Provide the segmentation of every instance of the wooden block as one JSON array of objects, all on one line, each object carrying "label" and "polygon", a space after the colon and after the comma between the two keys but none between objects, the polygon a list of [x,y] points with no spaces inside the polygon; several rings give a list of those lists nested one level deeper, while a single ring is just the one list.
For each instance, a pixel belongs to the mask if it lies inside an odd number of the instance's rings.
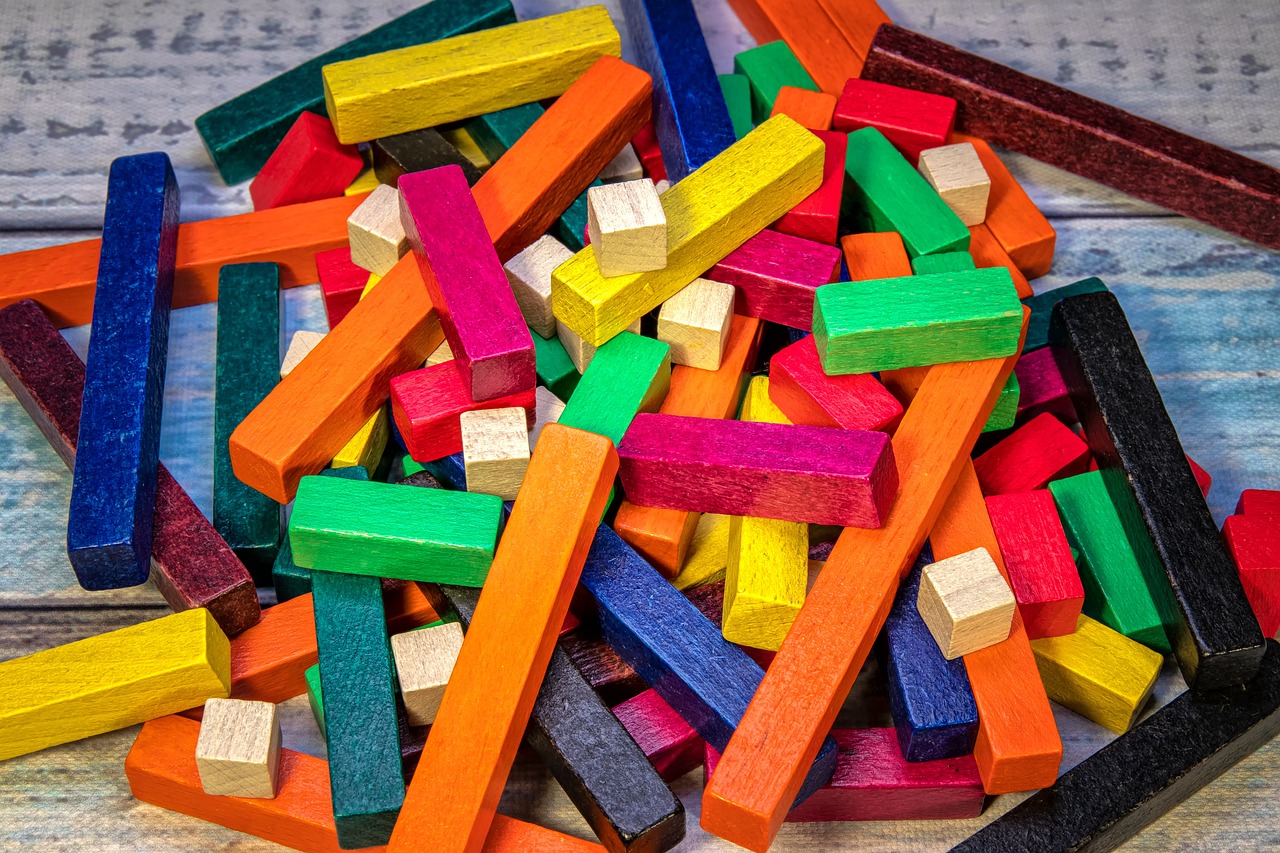
[{"label": "wooden block", "polygon": [[544,235],[507,262],[504,267],[508,281],[524,319],[532,330],[544,338],[550,338],[556,335],[556,323],[552,312],[551,285],[552,270],[570,258],[573,253],[552,235]]},{"label": "wooden block", "polygon": [[[555,325],[557,337],[561,348],[572,362],[572,368],[579,374],[584,374],[594,358],[598,348],[586,342],[569,328],[556,320]],[[641,320],[638,316],[625,331],[635,335],[641,335]]]},{"label": "wooden block", "polygon": [[983,433],[1006,430],[1013,428],[1016,422],[1018,406],[1020,397],[1020,386],[1015,372],[1009,379],[1003,387],[995,408],[983,429]]},{"label": "wooden block", "polygon": [[753,118],[759,125],[770,117],[780,90],[785,86],[815,91],[819,90],[818,86],[796,57],[786,42],[773,40],[739,53],[734,58],[734,73],[746,76],[750,85]]},{"label": "wooden block", "polygon": [[848,139],[845,134],[823,130],[814,130],[814,134],[823,144],[825,148],[822,183],[819,188],[781,217],[773,226],[778,231],[829,245],[835,245],[837,238],[843,192],[846,155]]},{"label": "wooden block", "polygon": [[750,81],[744,74],[722,74],[718,77],[722,92],[729,114],[736,138],[740,140],[753,129]]},{"label": "wooden block", "polygon": [[441,343],[428,357],[423,367],[429,367],[450,361],[454,358],[451,348],[446,340]]},{"label": "wooden block", "polygon": [[1076,423],[1078,419],[1069,391],[1051,351],[1048,347],[1023,353],[1015,367],[1015,375],[1018,380],[1020,391],[1016,418],[1024,422],[1040,414],[1049,414],[1065,423]]},{"label": "wooden block", "polygon": [[973,145],[969,143],[958,143],[926,149],[919,154],[918,170],[965,225],[971,226],[984,223],[991,187],[991,182]]},{"label": "wooden block", "polygon": [[391,636],[391,646],[401,692],[410,724],[417,726],[431,725],[434,721],[463,642],[462,627],[456,623],[447,623]]},{"label": "wooden block", "polygon": [[952,272],[959,272],[976,269],[976,265],[971,254],[966,251],[957,251],[953,252],[944,252],[933,255],[919,256],[911,260],[911,267],[913,275],[923,275]]},{"label": "wooden block", "polygon": [[710,371],[718,370],[728,343],[729,331],[733,315],[734,289],[731,285],[700,278],[694,281],[663,303],[658,319],[657,339],[670,345],[670,356],[673,363]]},{"label": "wooden block", "polygon": [[290,518],[289,531],[294,560],[303,567],[341,573],[481,586],[492,562],[501,516],[501,500],[496,496],[429,489],[406,489],[390,484],[325,477],[304,477]]},{"label": "wooden block", "polygon": [[119,729],[197,705],[212,697],[226,697],[229,689],[229,641],[205,609],[192,609],[0,663],[0,761]]},{"label": "wooden block", "polygon": [[894,145],[914,167],[924,150],[945,146],[955,122],[957,108],[956,99],[909,88],[879,83],[866,78],[852,78],[846,83],[836,106],[833,118],[834,129],[847,133],[865,128],[876,128]]},{"label": "wooden block", "polygon": [[778,650],[803,603],[808,575],[808,528],[802,523],[769,519],[734,516],[730,519],[722,628],[725,638],[737,644],[759,649]]},{"label": "wooden block", "polygon": [[220,298],[217,305],[216,360],[214,398],[213,507],[212,520],[215,527],[249,569],[266,583],[279,546],[281,534],[280,507],[276,502],[239,481],[233,473],[228,447],[229,435],[278,383],[281,307],[278,270],[274,264],[225,265],[220,275]]},{"label": "wooden block", "polygon": [[264,210],[299,203],[339,197],[364,167],[364,161],[354,145],[343,145],[337,140],[331,123],[324,116],[304,111],[297,118],[250,184],[249,191],[255,210]]},{"label": "wooden block", "polygon": [[1028,637],[1033,640],[1070,634],[1074,631],[1084,602],[1084,589],[1051,493],[1046,489],[986,498],[986,505]]},{"label": "wooden block", "polygon": [[1023,299],[1023,304],[1030,308],[1032,312],[1025,351],[1028,352],[1048,346],[1050,321],[1053,308],[1061,301],[1069,297],[1086,293],[1102,292],[1107,290],[1106,286],[1099,278],[1089,278]]},{"label": "wooden block", "polygon": [[618,336],[600,348],[561,415],[560,424],[606,436],[616,444],[620,442],[638,412],[656,412],[668,392],[671,372],[667,344],[627,332]]},{"label": "wooden block", "polygon": [[280,750],[280,728],[276,705],[264,702],[211,698],[206,703],[195,752],[195,758],[203,792],[210,795],[261,798],[273,798],[276,793],[276,781]]},{"label": "wooden block", "polygon": [[[163,464],[158,465],[151,552],[153,581],[172,609],[178,611],[206,607],[228,636],[237,635],[258,621],[261,613],[252,579],[246,569]],[[84,382],[84,365],[35,302],[25,300],[0,310],[0,376],[68,468],[74,465]]]},{"label": "wooden block", "polygon": [[323,710],[322,686],[320,681],[319,668],[318,664],[307,669],[304,674],[307,687],[308,702],[322,738],[327,736]]},{"label": "wooden block", "polygon": [[375,172],[380,182],[396,187],[400,178],[405,174],[453,165],[461,169],[468,186],[473,185],[481,177],[481,171],[443,136],[441,132],[433,128],[424,128],[380,138],[373,141],[370,147]]},{"label": "wooden block", "polygon": [[845,235],[840,241],[845,261],[853,281],[868,281],[908,276],[913,274],[912,262],[907,254],[901,235],[892,231]]},{"label": "wooden block", "polygon": [[1016,603],[1012,592],[987,551],[980,548],[930,564],[924,568],[917,604],[921,616],[948,661],[1008,639]]},{"label": "wooden block", "polygon": [[1001,495],[1043,489],[1051,481],[1081,473],[1089,463],[1089,448],[1075,433],[1047,412],[1032,419],[976,458],[974,464],[984,495]]},{"label": "wooden block", "polygon": [[859,231],[899,231],[909,257],[968,249],[970,233],[963,223],[912,166],[876,128],[869,127],[851,133],[848,138],[846,171],[850,181],[846,184],[845,207],[852,227]]},{"label": "wooden block", "polygon": [[279,374],[281,379],[288,375],[315,347],[325,337],[324,333],[302,330],[298,330],[293,334],[280,367]]},{"label": "wooden block", "polygon": [[1280,490],[1252,489],[1244,489],[1241,493],[1235,510],[1236,514],[1243,515],[1275,516],[1280,515]]},{"label": "wooden block", "polygon": [[641,161],[647,176],[656,183],[667,179],[667,175],[660,146],[653,123],[649,121],[642,126],[632,139],[631,143]]},{"label": "wooden block", "polygon": [[735,313],[755,317],[798,329],[808,329],[812,324],[812,303],[817,287],[837,280],[840,273],[840,251],[834,247],[764,229],[715,265],[704,277],[735,286]]},{"label": "wooden block", "polygon": [[653,690],[649,689],[615,706],[612,711],[664,781],[673,782],[702,764],[705,743],[693,728]]},{"label": "wooden block", "polygon": [[536,334],[533,338],[535,348],[536,370],[539,382],[558,397],[567,401],[575,391],[581,375],[558,337],[545,339]]},{"label": "wooden block", "polygon": [[597,178],[603,183],[639,180],[644,177],[643,168],[632,146],[628,143],[621,150],[606,166]]},{"label": "wooden block", "polygon": [[594,187],[588,189],[588,227],[594,256],[602,276],[609,277],[662,269],[666,268],[668,239],[666,216],[653,183],[645,179]]},{"label": "wooden block", "polygon": [[[286,528],[272,571],[271,580],[276,592],[277,602],[283,602],[298,596],[311,592],[311,569],[298,566],[293,557],[292,546]],[[349,466],[328,468],[320,472],[320,476],[333,476],[348,479],[365,481],[370,479],[369,468],[356,464]]]},{"label": "wooden block", "polygon": [[984,223],[970,226],[970,237],[969,254],[978,268],[1002,266],[1009,270],[1020,299],[1025,299],[1031,296],[1033,292],[1027,277],[996,238],[992,232],[988,224]]},{"label": "wooden block", "polygon": [[792,86],[782,86],[777,93],[770,115],[787,115],[808,129],[815,131],[825,131],[829,129],[836,104],[836,97],[830,94]]},{"label": "wooden block", "polygon": [[371,167],[366,167],[356,178],[343,192],[343,196],[350,196],[366,194],[372,192],[376,187],[381,185],[377,178],[376,174]]},{"label": "wooden block", "polygon": [[828,377],[822,367],[812,335],[777,352],[770,361],[769,395],[772,400],[792,423],[845,429],[890,430],[902,417],[903,407],[871,373]]},{"label": "wooden block", "polygon": [[518,407],[466,411],[459,417],[468,491],[497,496],[505,500],[515,500],[530,460],[530,434],[525,410]]},{"label": "wooden block", "polygon": [[848,79],[859,73],[866,50],[877,26],[889,19],[872,0],[847,0],[832,4],[825,0],[731,0],[730,5],[759,44],[782,39],[793,48],[800,61],[825,92],[837,95]]},{"label": "wooden block", "polygon": [[[1247,502],[1242,494],[1241,503],[1254,510],[1254,515],[1237,515],[1226,518],[1222,531],[1225,543],[1238,572],[1244,590],[1265,637],[1273,637],[1280,628],[1280,534],[1276,529],[1274,517],[1257,511],[1258,499],[1250,495]],[[1245,490],[1245,495],[1252,491],[1256,493],[1262,490]]]},{"label": "wooden block", "polygon": [[593,251],[584,249],[554,272],[552,284],[556,317],[588,342],[597,346],[627,327],[637,317],[660,304],[816,189],[820,185],[823,146],[814,136],[784,116],[771,119],[663,195],[662,202],[668,221],[668,255],[666,269],[604,279]]},{"label": "wooden block", "polygon": [[1255,672],[1265,648],[1257,621],[1203,498],[1153,378],[1116,298],[1108,292],[1069,297],[1054,308],[1050,339],[1108,491],[1119,512],[1188,685],[1195,691],[1224,689],[1247,681]]},{"label": "wooden block", "polygon": [[332,467],[337,468],[359,466],[371,471],[376,469],[386,447],[389,437],[389,419],[386,406],[383,406],[362,426],[333,458]]},{"label": "wooden block", "polygon": [[690,542],[685,559],[678,573],[670,582],[679,590],[686,590],[723,580],[727,570],[729,524],[730,516],[702,512],[698,517],[698,522]]},{"label": "wooden block", "polygon": [[331,330],[343,319],[358,302],[368,279],[368,271],[352,262],[351,250],[345,245],[338,248],[317,253],[315,257],[315,265],[323,299],[328,324]]},{"label": "wooden block", "polygon": [[1212,483],[1212,476],[1198,464],[1189,455],[1186,458],[1203,497],[1207,500]]},{"label": "wooden block", "polygon": [[112,163],[98,277],[102,297],[95,302],[68,519],[67,552],[81,586],[91,591],[139,585],[149,579],[160,430],[178,218],[179,192],[167,154],[153,153],[119,158]]},{"label": "wooden block", "polygon": [[867,373],[891,369],[1007,356],[1016,352],[1020,334],[1021,310],[1010,277],[1004,269],[987,269],[861,282],[843,282],[819,287],[815,299],[813,328],[815,343],[824,370],[832,375]]},{"label": "wooden block", "polygon": [[535,422],[533,427],[527,429],[527,445],[531,454],[535,448],[542,430],[550,423],[557,423],[566,405],[547,388],[539,385],[535,390]]},{"label": "wooden block", "polygon": [[347,220],[351,262],[362,269],[384,276],[409,249],[408,243],[400,217],[399,193],[394,186],[379,184],[350,216]]},{"label": "wooden block", "polygon": [[1272,167],[970,53],[898,27],[887,26],[876,35],[863,75],[865,79],[923,88],[953,97],[963,105],[960,129],[985,136],[988,142],[1025,154],[1272,248],[1280,248],[1280,226],[1273,214],[1280,197],[1280,173]]},{"label": "wooden block", "polygon": [[470,397],[455,359],[398,376],[391,381],[392,406],[397,428],[412,458],[425,462],[460,452],[463,448],[460,417],[463,413],[474,410],[519,407],[526,410],[526,424],[533,425],[535,395],[533,389],[480,403]]}]

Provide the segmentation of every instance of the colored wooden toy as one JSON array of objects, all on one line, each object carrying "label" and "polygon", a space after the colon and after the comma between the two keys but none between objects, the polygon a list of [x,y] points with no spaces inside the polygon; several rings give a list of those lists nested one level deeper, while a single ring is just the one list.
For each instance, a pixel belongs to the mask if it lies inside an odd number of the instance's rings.
[{"label": "colored wooden toy", "polygon": [[616,704],[638,694],[649,687],[633,669],[622,661],[618,654],[598,633],[587,635],[579,630],[565,636],[562,641],[564,651],[591,686],[607,704]]},{"label": "colored wooden toy", "polygon": [[1028,637],[1033,640],[1070,634],[1074,631],[1086,595],[1052,495],[1047,489],[988,497],[986,506]]},{"label": "colored wooden toy", "polygon": [[632,138],[631,143],[641,161],[647,177],[654,181],[656,185],[665,181],[670,185],[663,160],[660,146],[652,121],[645,124]]},{"label": "colored wooden toy", "polygon": [[1135,551],[1188,685],[1195,691],[1221,690],[1247,681],[1255,671],[1266,647],[1234,566],[1221,540],[1152,376],[1116,298],[1108,292],[1073,296],[1054,307],[1050,340],[1108,490]]},{"label": "colored wooden toy", "polygon": [[468,491],[498,496],[504,500],[515,500],[530,459],[530,432],[527,422],[527,413],[523,408],[514,407],[471,411],[462,413],[459,419]]},{"label": "colored wooden toy", "polygon": [[[1231,516],[1226,519],[1222,531],[1225,544],[1236,567],[1247,598],[1258,621],[1264,637],[1273,637],[1280,628],[1280,534],[1273,516],[1257,512],[1257,499],[1251,497],[1246,506],[1257,514]],[[1247,503],[1242,495],[1241,504]]]},{"label": "colored wooden toy", "polygon": [[984,495],[998,495],[1032,491],[1044,488],[1051,481],[1079,474],[1087,467],[1090,457],[1089,446],[1053,415],[1046,413],[1032,419],[976,458],[974,464]]},{"label": "colored wooden toy", "polygon": [[603,183],[612,183],[626,181],[638,180],[644,177],[643,167],[632,145],[626,144],[621,150],[599,174],[598,179]]},{"label": "colored wooden toy", "polygon": [[893,231],[845,235],[840,242],[845,262],[853,281],[868,281],[903,277],[913,274],[912,262],[908,256],[901,235]]},{"label": "colored wooden toy", "polygon": [[982,223],[985,219],[991,186],[991,182],[973,145],[969,143],[958,143],[927,149],[920,153],[918,167],[920,172],[964,224],[971,226]]},{"label": "colored wooden toy", "polygon": [[463,642],[463,631],[458,623],[446,623],[433,627],[427,627],[391,637],[391,647],[401,693],[410,724],[417,726],[430,725],[434,720]]},{"label": "colored wooden toy", "polygon": [[375,188],[381,184],[371,167],[366,167],[348,187],[343,192],[343,196],[349,196],[365,194],[372,192]]},{"label": "colored wooden toy", "polygon": [[823,0],[730,0],[730,5],[756,41],[761,44],[780,38],[793,47],[800,61],[825,92],[837,95],[848,79],[859,74],[866,49],[877,26],[890,20],[872,0],[848,0],[842,3],[830,3]]},{"label": "colored wooden toy", "polygon": [[211,697],[227,697],[230,681],[228,639],[207,611],[199,607],[0,663],[0,761],[118,729],[198,705]]},{"label": "colored wooden toy", "polygon": [[1016,264],[991,231],[988,225],[985,223],[969,226],[970,238],[969,253],[976,266],[981,268],[1001,266],[1009,270],[1020,299],[1029,298],[1033,292],[1026,275]]},{"label": "colored wooden toy", "polygon": [[1040,414],[1048,413],[1064,423],[1076,423],[1078,419],[1069,391],[1053,356],[1052,350],[1046,347],[1036,350],[1024,352],[1015,368],[1020,390],[1017,412],[1017,418],[1024,422]]},{"label": "colored wooden toy", "polygon": [[948,661],[1003,641],[1008,638],[1016,602],[1012,591],[986,550],[979,548],[927,565],[923,570],[917,603],[919,614]]},{"label": "colored wooden toy", "polygon": [[570,258],[573,253],[552,235],[544,235],[505,263],[504,267],[508,281],[524,319],[531,329],[543,338],[551,338],[556,335],[556,323],[552,312],[551,285],[552,270]]},{"label": "colored wooden toy", "polygon": [[[158,466],[151,550],[153,582],[174,611],[206,607],[227,635],[235,636],[259,621],[261,613],[252,577],[163,463]],[[66,465],[74,466],[84,382],[84,365],[35,302],[25,300],[0,310],[0,376]]]},{"label": "colored wooden toy", "polygon": [[379,184],[352,214],[347,220],[351,262],[360,268],[384,276],[409,249],[408,243],[400,216],[399,194],[395,187]]},{"label": "colored wooden toy", "polygon": [[339,197],[364,167],[364,160],[354,146],[339,144],[329,119],[312,112],[302,112],[249,185],[249,191],[255,210],[264,210],[299,203]]},{"label": "colored wooden toy", "polygon": [[813,240],[828,245],[834,245],[837,239],[845,174],[845,164],[848,140],[846,134],[823,130],[814,130],[814,134],[823,144],[825,149],[822,182],[819,188],[781,217],[773,226],[779,232]]},{"label": "colored wooden toy", "polygon": [[561,414],[559,424],[607,436],[614,444],[620,442],[638,412],[656,412],[668,393],[671,372],[667,344],[626,332],[600,347],[587,371]]},{"label": "colored wooden toy", "polygon": [[721,74],[718,78],[736,138],[741,139],[753,129],[750,82],[744,74]]},{"label": "colored wooden toy", "polygon": [[734,288],[729,284],[698,278],[663,303],[657,320],[657,339],[669,344],[671,361],[675,364],[711,371],[718,370],[728,344],[734,301]]},{"label": "colored wooden toy", "polygon": [[847,133],[869,127],[877,128],[914,166],[924,150],[944,146],[956,120],[956,99],[853,77],[846,83],[836,106],[833,118],[834,129]]},{"label": "colored wooden toy", "polygon": [[531,454],[535,448],[542,430],[549,424],[558,422],[566,404],[557,397],[545,386],[538,386],[535,390],[535,422],[533,427],[527,429],[528,439],[528,447]]},{"label": "colored wooden toy", "polygon": [[195,758],[203,792],[210,795],[261,798],[275,797],[281,738],[276,704],[232,699],[211,698],[206,701],[195,751]]},{"label": "colored wooden toy", "polygon": [[568,400],[574,392],[581,376],[568,353],[558,337],[545,339],[538,335],[533,335],[536,362],[535,367],[539,383],[550,390],[561,399]]},{"label": "colored wooden toy", "polygon": [[966,251],[957,251],[953,252],[944,252],[933,255],[922,255],[911,260],[911,267],[913,275],[925,275],[941,273],[959,272],[976,269],[976,264],[971,254]]},{"label": "colored wooden toy", "polygon": [[812,323],[812,303],[817,287],[837,280],[840,272],[840,251],[834,247],[764,229],[714,266],[704,277],[735,286],[735,313],[755,317],[798,329],[808,329]]},{"label": "colored wooden toy", "polygon": [[281,379],[288,375],[315,347],[325,337],[324,333],[302,330],[298,330],[292,336],[280,366],[279,375]]},{"label": "colored wooden toy", "polygon": [[1280,490],[1252,489],[1244,489],[1241,493],[1235,511],[1237,515],[1280,516]]},{"label": "colored wooden toy", "polygon": [[813,336],[809,336],[777,352],[770,360],[769,396],[792,423],[848,429],[887,430],[896,425],[903,412],[903,406],[870,374],[828,376],[822,368]]},{"label": "colored wooden toy", "polygon": [[588,191],[588,229],[593,253],[601,275],[607,277],[664,269],[667,264],[668,239],[666,215],[653,183],[646,179],[592,187]]},{"label": "colored wooden toy", "polygon": [[[567,326],[557,320],[555,324],[558,341],[572,363],[572,367],[580,374],[584,374],[594,358],[599,347],[587,343]],[[634,321],[625,331],[635,335],[641,335],[641,318],[637,317]]]},{"label": "colored wooden toy", "polygon": [[91,591],[145,584],[150,571],[160,427],[176,248],[179,192],[169,159],[163,152],[118,158],[111,166],[98,272],[99,291],[94,307],[68,519],[67,552],[81,586]]},{"label": "colored wooden toy", "polygon": [[[286,529],[272,569],[272,583],[275,588],[278,602],[283,602],[311,591],[311,574],[310,569],[298,566],[293,557],[292,546]],[[370,479],[368,468],[358,465],[328,468],[320,472],[320,476],[331,476],[364,481]]]},{"label": "colored wooden toy", "polygon": [[785,41],[773,40],[737,54],[734,58],[734,73],[745,76],[750,86],[753,118],[758,125],[771,116],[776,99],[780,90],[784,86],[818,91],[818,87]]},{"label": "colored wooden toy", "polygon": [[704,742],[693,728],[653,690],[649,689],[615,706],[612,711],[664,781],[672,782],[701,765],[703,760]]},{"label": "colored wooden toy", "polygon": [[808,129],[815,131],[824,131],[829,130],[837,99],[834,95],[791,86],[783,86],[779,90],[770,115],[786,114]]},{"label": "colored wooden toy", "polygon": [[1026,343],[1025,352],[1047,347],[1049,343],[1049,332],[1051,316],[1054,306],[1064,299],[1081,294],[1107,291],[1106,285],[1099,278],[1089,278],[1023,299],[1023,304],[1030,308],[1032,312]]},{"label": "colored wooden toy", "polygon": [[428,357],[423,366],[429,367],[446,362],[452,361],[454,357],[447,340],[441,343]]},{"label": "colored wooden toy", "polygon": [[492,166],[492,162],[488,156],[479,146],[464,126],[455,126],[440,131],[443,138],[474,166],[482,173]]},{"label": "colored wooden toy", "polygon": [[528,425],[532,426],[535,395],[532,386],[525,391],[479,403],[471,398],[455,359],[397,376],[390,382],[392,409],[397,428],[411,456],[423,463],[462,451],[461,414],[472,410],[517,407],[525,408]]},{"label": "colored wooden toy", "polygon": [[685,558],[677,575],[670,581],[677,589],[686,590],[723,580],[727,570],[728,538],[730,516],[704,513],[699,515],[697,525],[691,538]]},{"label": "colored wooden toy", "polygon": [[995,408],[983,429],[983,433],[1004,430],[1013,428],[1016,422],[1018,406],[1020,395],[1020,386],[1015,372],[1003,386]]},{"label": "colored wooden toy", "polygon": [[334,328],[358,302],[368,280],[368,270],[354,264],[349,247],[344,245],[338,248],[317,253],[315,257],[315,267],[323,298],[326,316],[330,329]]},{"label": "colored wooden toy", "polygon": [[468,185],[473,185],[481,177],[481,171],[437,130],[433,128],[425,128],[380,138],[373,141],[370,148],[374,171],[380,182],[395,187],[404,174],[454,165],[461,169]]},{"label": "colored wooden toy", "polygon": [[377,469],[389,438],[389,419],[386,406],[383,406],[361,427],[334,457],[331,464],[335,468],[359,466],[371,471]]}]

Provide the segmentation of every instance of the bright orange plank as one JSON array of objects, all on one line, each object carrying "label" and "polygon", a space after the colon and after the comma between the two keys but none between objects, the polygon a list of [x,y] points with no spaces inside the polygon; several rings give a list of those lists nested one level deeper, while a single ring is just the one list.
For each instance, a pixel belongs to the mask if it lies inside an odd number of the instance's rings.
[{"label": "bright orange plank", "polygon": [[787,115],[807,129],[814,130],[829,130],[837,100],[836,96],[826,92],[816,92],[789,86],[782,86],[778,93],[770,116]]},{"label": "bright orange plank", "polygon": [[[759,44],[780,40],[785,40],[822,91],[838,96],[849,78],[859,76],[866,50],[859,54],[838,29],[820,0],[729,0],[729,5]],[[834,0],[838,2],[863,3],[865,0]]]},{"label": "bright orange plank", "polygon": [[869,281],[913,275],[911,265],[901,237],[897,232],[849,234],[841,239],[841,246],[852,281]]},{"label": "bright orange plank", "polygon": [[836,29],[842,34],[859,59],[857,74],[860,73],[862,64],[869,52],[870,46],[878,28],[883,24],[892,23],[891,19],[874,0],[817,0],[819,6],[827,13]]},{"label": "bright orange plank", "polygon": [[1016,287],[1019,299],[1023,299],[1033,295],[1033,291],[1026,276],[1014,262],[994,235],[985,222],[970,227],[971,238],[969,252],[978,268],[985,268],[1002,266],[1008,269]]},{"label": "bright orange plank", "polygon": [[391,838],[388,850],[481,851],[601,516],[606,507],[619,461],[610,439],[558,424],[549,424],[541,434],[496,553],[473,618]]}]

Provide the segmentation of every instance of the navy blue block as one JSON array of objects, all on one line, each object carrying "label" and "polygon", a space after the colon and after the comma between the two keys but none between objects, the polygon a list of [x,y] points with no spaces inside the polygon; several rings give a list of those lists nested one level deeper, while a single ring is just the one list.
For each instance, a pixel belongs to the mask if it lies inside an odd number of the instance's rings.
[{"label": "navy blue block", "polygon": [[964,663],[960,658],[947,661],[917,610],[917,600],[923,567],[934,562],[930,548],[926,545],[912,570],[901,585],[886,623],[890,709],[903,755],[908,761],[923,762],[972,754],[978,730],[978,712]]},{"label": "navy blue block", "polygon": [[67,531],[68,554],[81,586],[91,591],[141,585],[149,578],[162,406],[179,216],[179,190],[167,154],[155,152],[118,158],[111,164]]},{"label": "navy blue block", "polygon": [[737,141],[729,111],[691,0],[621,0],[640,67],[649,72],[653,79],[654,103],[654,127],[670,182],[676,183]]},{"label": "navy blue block", "polygon": [[466,491],[467,487],[463,454],[459,451],[458,453],[425,463],[421,463],[424,469],[438,480],[445,488],[457,491]]},{"label": "navy blue block", "polygon": [[[581,576],[581,584],[596,598],[604,637],[625,663],[631,667],[714,748],[723,752],[764,675],[763,670],[737,646],[725,640],[718,628],[608,526],[599,526]],[[835,741],[827,737],[797,799],[797,804],[826,783],[834,772],[837,754]]]}]

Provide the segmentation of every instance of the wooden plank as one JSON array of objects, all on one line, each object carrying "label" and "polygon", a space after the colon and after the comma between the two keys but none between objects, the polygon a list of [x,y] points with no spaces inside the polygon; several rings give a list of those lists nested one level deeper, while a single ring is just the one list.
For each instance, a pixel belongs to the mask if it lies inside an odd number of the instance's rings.
[{"label": "wooden plank", "polygon": [[1038,350],[1024,351],[1015,369],[1020,391],[1018,403],[1017,421],[1025,422],[1040,414],[1048,413],[1064,423],[1077,423],[1078,419],[1068,389],[1055,360],[1051,349],[1046,347]]},{"label": "wooden plank", "polygon": [[1033,292],[1027,277],[1014,261],[992,232],[988,224],[984,222],[970,227],[970,237],[969,253],[978,268],[1002,266],[1009,270],[1020,299],[1029,298]]},{"label": "wooden plank", "polygon": [[557,337],[545,338],[536,334],[533,338],[535,350],[535,368],[539,382],[550,390],[559,398],[568,401],[572,396],[581,377],[564,346]]},{"label": "wooden plank", "polygon": [[823,370],[813,336],[811,335],[781,350],[770,359],[769,396],[791,423],[835,428],[891,431],[902,417],[903,407],[872,374],[830,376]]},{"label": "wooden plank", "polygon": [[977,457],[973,463],[985,495],[998,495],[1032,491],[1044,488],[1049,482],[1081,473],[1089,464],[1089,447],[1069,428],[1048,413],[1035,417]]},{"label": "wooden plank", "polygon": [[[865,78],[852,78],[845,84],[833,116],[833,125],[836,130],[846,133],[869,127],[877,128],[903,155],[912,166],[916,166],[922,152],[945,145],[956,118],[956,101],[952,98],[878,82]],[[929,178],[929,171],[921,169],[925,179]],[[937,189],[931,180],[930,185]]]},{"label": "wooden plank", "polygon": [[[298,566],[293,557],[292,546],[286,525],[279,550],[272,568],[271,580],[276,592],[277,602],[284,602],[301,595],[311,593],[310,569]],[[326,469],[320,472],[320,476],[330,476],[358,480],[369,480],[369,470],[359,464],[355,465]]]},{"label": "wooden plank", "polygon": [[771,115],[786,114],[808,129],[815,131],[825,131],[829,129],[836,102],[836,96],[823,92],[817,92],[797,87],[785,86],[780,89],[772,110]]},{"label": "wooden plank", "polygon": [[737,53],[734,58],[734,73],[745,76],[750,86],[753,118],[757,124],[762,124],[771,116],[778,93],[784,85],[818,92],[818,86],[793,53],[788,41],[780,41],[774,36],[760,41],[759,46]]},{"label": "wooden plank", "polygon": [[754,128],[751,112],[751,99],[750,84],[745,75],[739,74],[721,74],[718,78],[733,127],[736,139],[741,139]]},{"label": "wooden plank", "polygon": [[701,765],[703,760],[704,742],[693,728],[653,690],[649,689],[615,706],[612,711],[663,780],[672,782]]},{"label": "wooden plank", "polygon": [[[705,513],[700,515],[685,558],[677,575],[670,580],[677,589],[684,590],[699,587],[725,578],[727,568],[728,534],[729,516]],[[762,380],[767,381],[767,377],[756,377],[757,381]]]},{"label": "wooden plank", "polygon": [[752,237],[716,264],[705,276],[712,280],[735,285],[735,313],[759,318],[797,329],[810,329],[814,294],[821,285],[836,281],[840,274],[840,252],[833,247],[770,230],[765,230]]},{"label": "wooden plank", "polygon": [[615,444],[620,442],[638,412],[653,412],[659,409],[669,389],[671,372],[667,344],[626,331],[600,347],[560,416],[559,424],[607,436]]},{"label": "wooden plank", "polygon": [[504,266],[506,276],[521,312],[530,328],[544,339],[550,339],[556,335],[556,325],[551,303],[551,276],[554,269],[572,256],[572,252],[552,235],[548,234],[538,238],[535,242],[512,258]]},{"label": "wooden plank", "polygon": [[533,425],[535,394],[532,386],[519,392],[480,403],[471,398],[464,378],[455,361],[451,360],[396,376],[390,383],[392,410],[398,432],[412,457],[424,463],[462,451],[461,414],[469,411],[518,407],[525,409],[528,427]]},{"label": "wooden plank", "polygon": [[[799,61],[825,93],[838,94],[850,77],[857,76],[862,66],[862,56],[838,29],[821,0],[729,0],[729,4],[755,40],[761,45],[781,39],[794,50]],[[861,17],[863,2],[859,0],[857,14]]]},{"label": "wooden plank", "polygon": [[921,152],[918,167],[922,174],[967,226],[981,225],[985,220],[991,187],[991,182],[973,145],[968,143],[942,144]]},{"label": "wooden plank", "polygon": [[302,111],[250,184],[249,191],[255,211],[341,196],[364,167],[364,159],[354,145],[343,145],[336,139],[332,124],[325,116]]},{"label": "wooden plank", "polygon": [[1051,493],[1047,489],[1028,492],[988,497],[985,502],[991,522],[1028,637],[1032,640],[1069,634],[1075,631],[1085,595],[1078,571]]},{"label": "wooden plank", "polygon": [[516,498],[529,462],[531,450],[531,433],[527,425],[526,411],[517,407],[463,413],[460,417],[464,462],[469,491],[499,496],[504,501]]},{"label": "wooden plank", "polygon": [[1272,516],[1280,515],[1280,490],[1256,489],[1251,488],[1242,490],[1235,509],[1235,513],[1241,515],[1249,515]]},{"label": "wooden plank", "polygon": [[[323,296],[327,325],[331,329],[339,323],[359,301],[368,280],[368,270],[354,262],[349,245],[344,245],[337,248],[315,253],[315,269]],[[350,240],[350,216],[348,222],[348,239]],[[398,223],[398,207],[396,211]]]},{"label": "wooden plank", "polygon": [[658,315],[656,337],[670,346],[670,354],[673,364],[692,367],[712,372],[718,370],[727,347],[735,297],[734,286],[698,277],[675,295],[663,303]]}]

